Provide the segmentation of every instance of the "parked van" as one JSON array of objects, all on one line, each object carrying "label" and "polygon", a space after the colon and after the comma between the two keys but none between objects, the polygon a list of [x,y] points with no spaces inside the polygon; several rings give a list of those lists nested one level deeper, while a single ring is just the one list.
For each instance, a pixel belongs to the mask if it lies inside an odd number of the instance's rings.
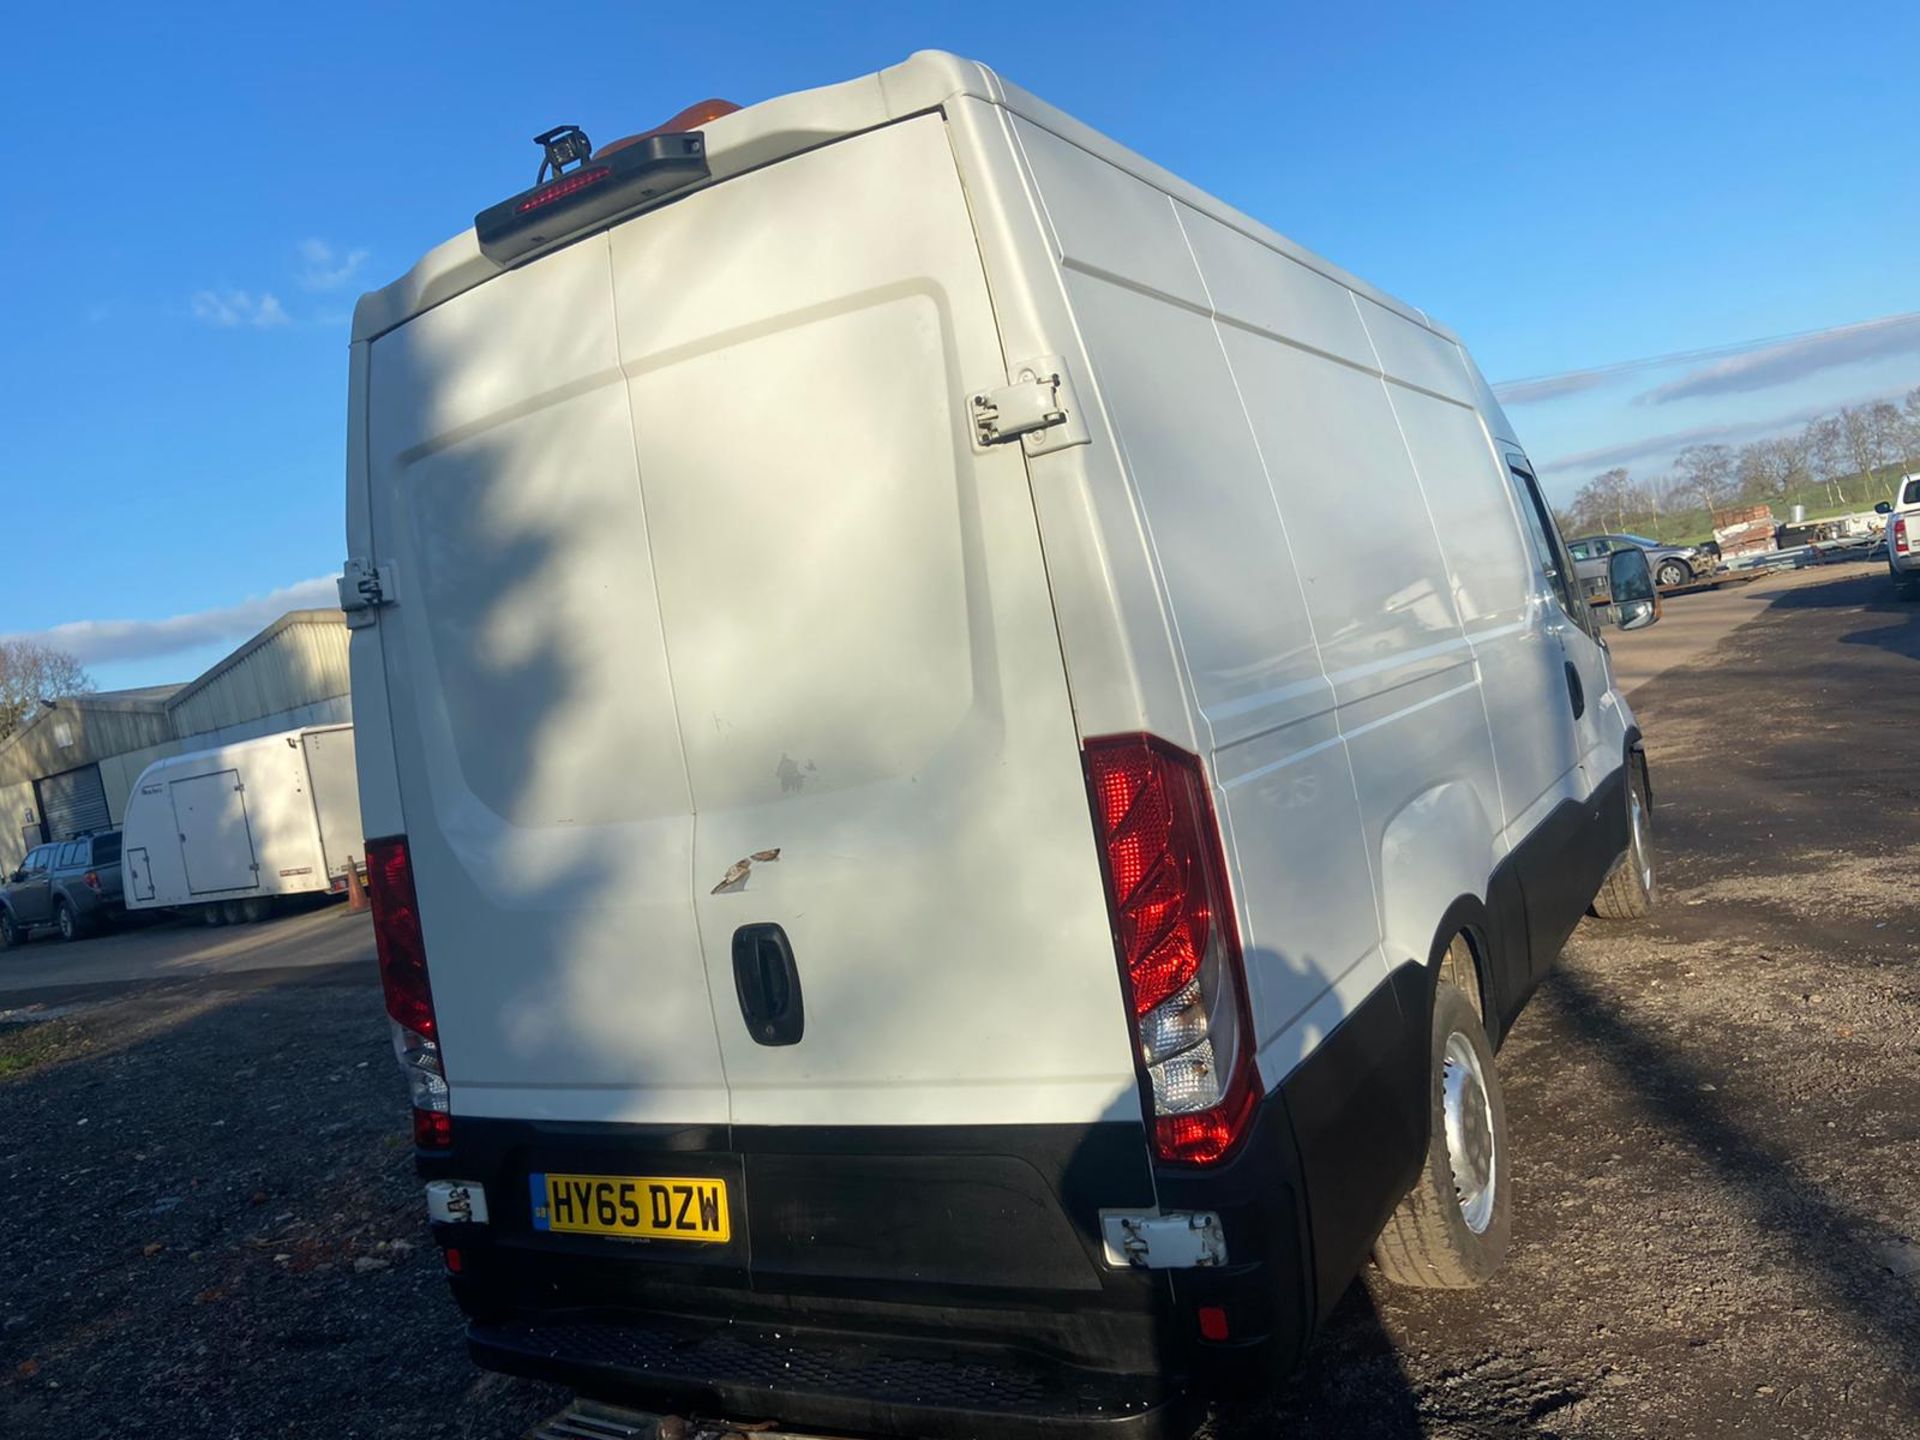
[{"label": "parked van", "polygon": [[[1520,441],[1452,333],[968,61],[924,53],[877,75],[731,112],[717,103],[626,146],[549,135],[558,169],[358,303],[351,354],[346,606],[377,938],[430,1214],[480,1364],[614,1397],[863,1433],[1014,1435],[1175,1431],[1198,1397],[1287,1368],[1368,1257],[1403,1283],[1460,1287],[1485,1280],[1508,1247],[1512,1165],[1494,1048],[1583,914],[1640,915],[1653,897],[1649,780],[1637,730]],[[1630,552],[1612,590],[1632,627],[1657,613],[1643,552]]]},{"label": "parked van", "polygon": [[144,769],[129,798],[123,824],[122,889],[130,910],[169,908],[198,911],[209,924],[250,922],[265,918],[275,897],[346,891],[350,869],[365,862],[351,724],[300,728],[159,760]]}]

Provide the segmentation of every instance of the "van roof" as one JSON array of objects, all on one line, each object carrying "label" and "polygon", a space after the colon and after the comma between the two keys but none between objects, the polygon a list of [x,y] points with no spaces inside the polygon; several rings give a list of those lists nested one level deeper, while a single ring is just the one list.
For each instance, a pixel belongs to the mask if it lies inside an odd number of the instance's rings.
[{"label": "van roof", "polygon": [[[965,95],[999,106],[1130,173],[1230,227],[1240,231],[1408,319],[1452,339],[1458,338],[1417,309],[1402,303],[1003,79],[983,64],[940,51],[919,51],[900,64],[850,81],[773,98],[704,123],[707,158],[713,181],[918,113],[939,109]],[[401,278],[361,297],[355,309],[352,340],[368,341],[505,270],[482,254],[471,226],[430,251]]]}]

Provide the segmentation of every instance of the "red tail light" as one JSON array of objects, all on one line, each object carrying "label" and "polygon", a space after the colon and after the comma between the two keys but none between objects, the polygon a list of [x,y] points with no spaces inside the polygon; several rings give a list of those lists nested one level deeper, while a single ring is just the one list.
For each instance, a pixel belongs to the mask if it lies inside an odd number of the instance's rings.
[{"label": "red tail light", "polygon": [[409,1079],[416,1146],[440,1149],[451,1147],[450,1091],[446,1081],[429,982],[426,956],[408,845],[404,835],[366,841],[368,880],[377,954],[396,1058]]},{"label": "red tail light", "polygon": [[416,1146],[425,1149],[442,1149],[451,1147],[451,1118],[448,1112],[424,1109],[416,1105],[412,1112],[413,1138]]},{"label": "red tail light", "polygon": [[404,836],[367,840],[368,882],[379,967],[389,1015],[399,1024],[431,1039],[436,1029],[428,977],[427,964],[407,841]]},{"label": "red tail light", "polygon": [[83,875],[82,882],[86,887],[96,892],[100,891],[101,885],[98,873],[90,870]]},{"label": "red tail light", "polygon": [[1909,553],[1910,547],[1907,521],[1906,517],[1897,517],[1893,523],[1893,531],[1894,547],[1897,552],[1902,554]]},{"label": "red tail light", "polygon": [[1087,742],[1086,760],[1122,976],[1136,1028],[1139,1052],[1153,1091],[1156,1152],[1164,1161],[1198,1165],[1217,1163],[1239,1143],[1259,1099],[1242,961],[1220,840],[1200,760],[1149,735],[1106,737]]}]

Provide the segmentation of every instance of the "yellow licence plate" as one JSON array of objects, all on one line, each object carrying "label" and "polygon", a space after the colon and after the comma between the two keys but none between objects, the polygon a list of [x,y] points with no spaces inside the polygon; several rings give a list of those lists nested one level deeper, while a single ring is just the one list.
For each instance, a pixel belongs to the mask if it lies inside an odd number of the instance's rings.
[{"label": "yellow licence plate", "polygon": [[535,1230],[714,1243],[727,1243],[730,1238],[730,1218],[724,1180],[683,1177],[638,1177],[536,1173],[529,1176]]}]

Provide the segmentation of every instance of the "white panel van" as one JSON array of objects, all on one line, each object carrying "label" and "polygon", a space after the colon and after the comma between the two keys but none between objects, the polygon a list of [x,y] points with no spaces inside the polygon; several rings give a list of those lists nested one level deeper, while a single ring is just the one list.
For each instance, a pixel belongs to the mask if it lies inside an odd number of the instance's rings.
[{"label": "white panel van", "polygon": [[[1473,1285],[1507,1247],[1511,1164],[1493,1052],[1582,914],[1640,915],[1651,901],[1650,790],[1639,735],[1520,443],[1456,338],[1427,319],[967,61],[929,52],[874,76],[737,110],[713,103],[629,144],[554,134],[543,177],[357,306],[351,358],[347,607],[376,935],[431,1216],[480,1363],[606,1395],[872,1434],[1171,1433],[1198,1397],[1284,1370],[1367,1258],[1407,1284]],[[1656,618],[1651,582],[1623,557],[1615,610],[1632,626]]]}]

